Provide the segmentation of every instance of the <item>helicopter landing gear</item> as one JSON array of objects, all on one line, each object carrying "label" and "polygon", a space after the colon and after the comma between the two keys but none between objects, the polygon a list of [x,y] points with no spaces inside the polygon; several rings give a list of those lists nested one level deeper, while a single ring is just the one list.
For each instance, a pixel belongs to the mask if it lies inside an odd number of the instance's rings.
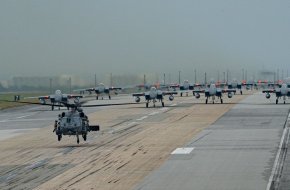
[{"label": "helicopter landing gear", "polygon": [[77,133],[76,137],[77,135],[77,144],[79,144],[79,137]]},{"label": "helicopter landing gear", "polygon": [[87,139],[87,135],[85,134],[82,135],[84,141],[88,140]]},{"label": "helicopter landing gear", "polygon": [[60,141],[62,137],[62,135],[60,133],[58,136],[58,141]]}]

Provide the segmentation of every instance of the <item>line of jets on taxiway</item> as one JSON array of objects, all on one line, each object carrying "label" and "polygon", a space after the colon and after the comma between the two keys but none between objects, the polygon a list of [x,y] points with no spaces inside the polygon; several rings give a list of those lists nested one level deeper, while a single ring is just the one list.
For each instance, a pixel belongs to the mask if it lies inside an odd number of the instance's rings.
[{"label": "line of jets on taxiway", "polygon": [[[242,90],[244,86],[246,89],[259,88],[263,88],[263,93],[266,93],[266,98],[269,99],[272,93],[276,95],[276,104],[278,104],[280,98],[282,99],[285,105],[286,97],[290,98],[290,82],[289,84],[282,81],[272,82],[265,81],[249,82],[244,81],[240,82],[234,79],[230,82],[217,82],[211,81],[210,84],[193,84],[186,80],[181,84],[160,85],[158,84],[151,85],[147,84],[138,85],[136,86],[140,91],[142,87],[148,91],[135,93],[131,94],[135,97],[135,102],[139,103],[141,101],[141,97],[145,97],[146,107],[149,107],[149,103],[153,103],[154,108],[157,101],[162,103],[161,104],[164,108],[164,96],[169,95],[169,100],[172,101],[174,100],[174,95],[179,93],[181,97],[182,96],[191,93],[198,99],[202,96],[199,95],[203,93],[206,99],[205,102],[207,104],[211,98],[213,103],[215,103],[215,99],[219,99],[220,103],[223,103],[223,94],[227,94],[227,98],[232,98],[234,94],[238,91],[242,95],[243,91]],[[31,98],[38,98],[41,104],[46,104],[46,101],[49,100],[51,104],[51,108],[53,111],[55,106],[59,106],[64,103],[68,103],[68,99],[77,99],[82,98],[84,93],[87,92],[91,94],[95,91],[97,101],[99,98],[103,99],[105,94],[111,100],[111,94],[112,90],[117,95],[119,90],[123,89],[119,87],[108,87],[101,83],[95,87],[82,89],[73,90],[80,93],[80,95],[68,94],[63,94],[60,90],[56,90],[54,94],[50,95],[35,97],[26,97],[26,99]]]}]

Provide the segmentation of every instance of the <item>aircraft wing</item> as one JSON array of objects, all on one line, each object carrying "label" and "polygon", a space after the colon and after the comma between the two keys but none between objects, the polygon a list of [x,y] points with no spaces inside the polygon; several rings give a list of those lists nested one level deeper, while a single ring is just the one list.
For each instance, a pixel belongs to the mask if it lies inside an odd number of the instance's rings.
[{"label": "aircraft wing", "polygon": [[266,89],[261,92],[263,93],[275,93],[276,92],[275,89]]},{"label": "aircraft wing", "polygon": [[197,83],[196,83],[192,86],[195,87],[204,87],[205,85]]},{"label": "aircraft wing", "polygon": [[162,94],[165,95],[169,95],[178,94],[178,92],[174,91],[163,91]]},{"label": "aircraft wing", "polygon": [[236,89],[223,89],[222,91],[223,93],[236,92]]},{"label": "aircraft wing", "polygon": [[133,93],[132,96],[137,96],[137,97],[141,96],[145,96],[145,93]]},{"label": "aircraft wing", "polygon": [[173,92],[182,93],[188,93],[194,90],[178,90]]},{"label": "aircraft wing", "polygon": [[191,92],[198,93],[205,93],[205,90],[204,89],[200,89],[198,90],[194,90]]},{"label": "aircraft wing", "polygon": [[78,95],[68,94],[67,97],[70,98],[83,98],[83,96],[82,95]]},{"label": "aircraft wing", "polygon": [[109,90],[122,90],[122,88],[118,87],[110,87]]},{"label": "aircraft wing", "polygon": [[170,84],[169,87],[172,88],[177,88],[181,85],[177,84]]},{"label": "aircraft wing", "polygon": [[95,88],[88,88],[84,89],[77,89],[72,91],[78,92],[82,92],[86,91],[90,92],[95,91]]}]

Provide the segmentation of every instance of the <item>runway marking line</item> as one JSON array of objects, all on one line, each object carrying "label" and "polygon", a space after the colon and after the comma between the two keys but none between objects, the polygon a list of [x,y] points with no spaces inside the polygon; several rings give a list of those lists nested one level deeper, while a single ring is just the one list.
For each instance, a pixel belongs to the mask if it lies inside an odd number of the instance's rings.
[{"label": "runway marking line", "polygon": [[26,115],[17,117],[15,118],[19,119],[23,118],[28,117],[36,114],[30,114],[28,115]]},{"label": "runway marking line", "polygon": [[147,115],[152,116],[158,114],[160,112],[153,112]]},{"label": "runway marking line", "polygon": [[183,154],[190,154],[194,149],[194,147],[183,147],[181,148],[176,148],[172,153],[171,151],[171,155],[180,154],[178,155]]},{"label": "runway marking line", "polygon": [[275,173],[276,173],[276,170],[278,165],[279,159],[281,152],[284,141],[285,138],[288,130],[289,130],[288,128],[290,116],[290,113],[289,113],[286,121],[286,125],[283,131],[283,132],[280,142],[279,148],[277,153],[276,156],[272,170],[271,175],[268,182],[266,190],[270,190],[271,188]]},{"label": "runway marking line", "polygon": [[144,116],[138,119],[135,120],[139,121],[144,120],[144,119],[148,118],[148,116]]}]

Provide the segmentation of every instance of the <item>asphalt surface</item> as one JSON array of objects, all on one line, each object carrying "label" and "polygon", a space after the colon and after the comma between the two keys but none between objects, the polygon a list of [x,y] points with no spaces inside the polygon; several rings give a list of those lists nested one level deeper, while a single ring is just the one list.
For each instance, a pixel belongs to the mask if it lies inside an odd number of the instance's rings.
[{"label": "asphalt surface", "polygon": [[[275,99],[266,100],[262,94],[249,96],[241,102],[238,101],[248,96],[235,96],[231,99],[224,98],[224,104],[213,104],[204,105],[204,98],[197,100],[193,97],[177,97],[173,102],[165,101],[165,109],[158,104],[154,107],[145,108],[145,104],[122,106],[84,108],[84,112],[89,115],[91,124],[101,124],[101,131],[89,134],[87,142],[81,141],[80,145],[76,145],[75,137],[64,137],[61,142],[56,141],[56,135],[52,133],[53,124],[58,115],[67,109],[50,111],[50,107],[40,106],[26,106],[0,111],[0,160],[0,189],[127,189],[250,189],[266,189],[272,174],[274,164],[283,131],[284,124],[288,114],[289,104],[274,104]],[[90,101],[86,104],[99,104],[133,102],[134,98],[130,96],[116,96],[109,100]],[[281,181],[287,182],[280,186],[286,187],[289,180],[288,171],[284,169]]]},{"label": "asphalt surface", "polygon": [[[175,151],[163,165],[148,176],[139,184],[134,188],[140,190],[167,189],[177,189],[190,190],[194,189],[203,190],[248,190],[267,189],[272,172],[279,145],[282,135],[285,122],[288,116],[289,104],[273,104],[274,100],[266,100],[263,96],[255,94],[242,101],[234,107],[208,128],[202,131],[199,135],[195,137],[183,147]],[[284,176],[283,181],[287,181],[289,185],[289,169]]]}]

